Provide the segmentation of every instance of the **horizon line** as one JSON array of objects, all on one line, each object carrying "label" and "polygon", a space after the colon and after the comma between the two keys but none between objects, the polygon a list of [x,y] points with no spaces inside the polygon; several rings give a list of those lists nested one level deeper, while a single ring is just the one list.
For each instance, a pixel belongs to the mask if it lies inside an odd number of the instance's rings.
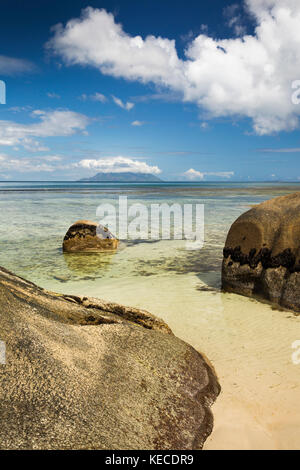
[{"label": "horizon line", "polygon": [[70,180],[0,180],[0,183],[67,183],[90,184],[115,183],[132,184],[136,183],[143,184],[152,184],[185,183],[191,184],[200,183],[223,183],[227,184],[234,183],[287,183],[300,184],[300,180],[240,180],[222,181],[218,180],[204,181],[177,180],[146,181],[92,181]]}]

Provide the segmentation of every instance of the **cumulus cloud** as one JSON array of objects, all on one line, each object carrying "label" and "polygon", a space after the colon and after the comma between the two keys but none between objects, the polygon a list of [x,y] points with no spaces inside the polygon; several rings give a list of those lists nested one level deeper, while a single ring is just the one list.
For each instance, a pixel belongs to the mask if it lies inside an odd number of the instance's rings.
[{"label": "cumulus cloud", "polygon": [[79,131],[84,131],[89,121],[88,117],[82,114],[67,110],[58,110],[50,111],[36,110],[32,112],[32,117],[39,121],[27,124],[24,124],[12,121],[0,120],[0,146],[15,146],[20,145],[29,150],[38,151],[47,150],[47,148],[39,144],[40,143],[34,139],[57,136],[69,136],[74,134]]},{"label": "cumulus cloud", "polygon": [[115,157],[106,157],[99,159],[84,159],[75,164],[74,163],[74,167],[86,169],[91,170],[97,170],[104,173],[119,173],[130,172],[137,173],[158,174],[162,171],[156,166],[152,166],[144,162],[127,157],[119,156]]},{"label": "cumulus cloud", "polygon": [[212,172],[201,172],[191,168],[184,173],[184,175],[187,179],[194,180],[202,180],[207,176],[215,176],[215,177],[228,179],[235,175],[233,171]]},{"label": "cumulus cloud", "polygon": [[0,55],[0,75],[10,76],[28,72],[30,72],[34,71],[35,67],[32,63],[26,60],[15,58]]},{"label": "cumulus cloud", "polygon": [[120,24],[115,23],[113,15],[108,13],[104,10],[95,9],[88,7],[82,11],[82,18],[70,20],[64,28],[60,23],[54,29],[54,37],[47,43],[47,47],[62,56],[68,65],[78,64],[83,65],[91,65],[100,69],[102,73],[132,80],[155,81],[169,85],[171,72],[174,79],[173,83],[179,86],[182,79],[181,62],[178,58],[175,48],[175,41],[152,36],[148,36],[145,40],[138,36],[132,37],[124,32]]},{"label": "cumulus cloud", "polygon": [[121,99],[114,96],[112,96],[112,98],[115,104],[123,109],[127,110],[127,111],[131,110],[134,106],[134,103],[130,102],[128,102],[124,103]]},{"label": "cumulus cloud", "polygon": [[191,169],[187,170],[184,174],[185,177],[192,180],[193,179],[198,179],[203,180],[205,175],[204,173],[193,169],[192,167]]},{"label": "cumulus cloud", "polygon": [[228,39],[215,39],[204,32],[188,42],[183,60],[178,57],[174,40],[149,35],[145,38],[138,36],[131,36],[124,31],[121,25],[115,22],[113,15],[103,10],[90,8],[84,9],[80,18],[70,20],[65,26],[61,25],[55,26],[54,35],[46,46],[62,57],[68,65],[77,64],[96,67],[104,74],[164,86],[173,92],[181,94],[183,101],[196,103],[209,118],[224,116],[237,116],[251,118],[256,133],[262,135],[285,130],[293,130],[299,126],[300,106],[295,106],[291,100],[291,82],[299,78],[300,62],[300,0],[244,0],[244,5],[256,24],[254,34]]}]

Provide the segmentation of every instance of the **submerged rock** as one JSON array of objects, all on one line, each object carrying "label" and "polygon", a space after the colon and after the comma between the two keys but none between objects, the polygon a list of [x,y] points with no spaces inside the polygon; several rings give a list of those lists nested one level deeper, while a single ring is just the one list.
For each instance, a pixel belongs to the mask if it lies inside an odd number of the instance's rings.
[{"label": "submerged rock", "polygon": [[118,246],[119,240],[105,227],[92,221],[84,220],[79,220],[72,225],[68,230],[63,241],[63,252],[95,252],[111,250],[115,250]]},{"label": "submerged rock", "polygon": [[0,338],[6,345],[6,363],[0,366],[0,449],[200,449],[212,429],[213,421],[210,407],[219,393],[219,386],[215,374],[202,355],[187,344],[175,337],[164,322],[145,311],[86,297],[67,296],[46,291],[0,267]]},{"label": "submerged rock", "polygon": [[258,205],[240,216],[233,224],[228,234],[224,250],[222,273],[222,284],[224,289],[245,295],[261,297],[273,303],[300,312],[300,192],[286,196],[275,198]]}]

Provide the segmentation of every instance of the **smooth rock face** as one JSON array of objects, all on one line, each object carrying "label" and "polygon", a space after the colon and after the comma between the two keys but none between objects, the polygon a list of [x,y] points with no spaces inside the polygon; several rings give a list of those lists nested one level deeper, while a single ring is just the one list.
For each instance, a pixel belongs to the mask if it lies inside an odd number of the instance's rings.
[{"label": "smooth rock face", "polygon": [[275,198],[258,205],[240,216],[233,224],[228,234],[224,250],[224,255],[222,271],[222,284],[224,289],[245,295],[261,297],[273,303],[300,312],[300,191],[287,196]]},{"label": "smooth rock face", "polygon": [[200,449],[212,429],[213,418],[209,408],[219,393],[219,386],[214,372],[202,356],[190,346],[175,337],[164,322],[144,311],[85,297],[66,296],[48,292],[0,268],[0,338],[6,344],[6,364],[0,364],[0,449]]},{"label": "smooth rock face", "polygon": [[79,220],[72,225],[68,230],[63,241],[63,252],[95,252],[111,250],[115,250],[118,246],[119,242],[107,228],[91,221],[85,220]]}]

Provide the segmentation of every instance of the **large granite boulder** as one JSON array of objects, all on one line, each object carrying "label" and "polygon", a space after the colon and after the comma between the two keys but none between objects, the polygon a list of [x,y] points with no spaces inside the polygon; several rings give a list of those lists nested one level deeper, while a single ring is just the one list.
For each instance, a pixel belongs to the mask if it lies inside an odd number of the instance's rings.
[{"label": "large granite boulder", "polygon": [[200,449],[212,429],[213,421],[210,407],[219,393],[219,386],[215,374],[202,355],[187,344],[175,337],[165,323],[147,312],[92,298],[61,295],[46,291],[0,267],[0,338],[6,345],[6,361],[0,359],[0,449]]},{"label": "large granite boulder", "polygon": [[222,271],[222,285],[225,290],[251,296],[261,297],[273,303],[300,312],[300,192],[286,196],[275,198],[258,205],[240,216],[233,224],[228,234],[224,250],[224,255]]},{"label": "large granite boulder", "polygon": [[110,250],[115,250],[118,246],[119,240],[104,226],[88,220],[79,220],[72,225],[68,230],[63,241],[63,251],[72,253],[77,252],[98,252]]}]

